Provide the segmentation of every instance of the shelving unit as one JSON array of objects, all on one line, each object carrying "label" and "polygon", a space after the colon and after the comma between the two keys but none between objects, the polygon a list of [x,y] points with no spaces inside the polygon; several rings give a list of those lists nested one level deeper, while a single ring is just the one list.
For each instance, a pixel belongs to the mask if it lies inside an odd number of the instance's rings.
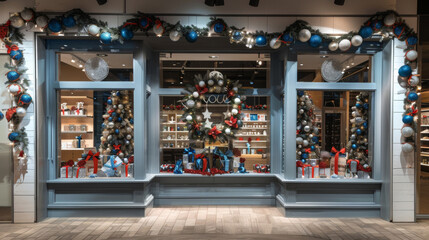
[{"label": "shelving unit", "polygon": [[[60,121],[59,122],[59,134],[61,140],[58,147],[61,153],[59,160],[63,162],[72,159],[79,159],[86,149],[94,148],[94,108],[93,91],[87,90],[79,90],[78,94],[74,94],[78,91],[68,90],[63,90],[59,92],[59,104],[67,103],[67,108],[71,109],[72,107],[77,105],[78,102],[83,102],[84,111],[83,115],[75,115],[70,112],[71,115],[63,115],[61,110],[58,111]],[[82,135],[81,148],[77,148],[76,136]],[[69,129],[69,125],[75,125],[74,130]],[[81,126],[85,126],[86,130],[80,130]]]},{"label": "shelving unit", "polygon": [[[180,121],[181,115],[182,117],[183,111],[181,110],[161,110],[161,131],[160,136],[161,140],[161,144],[160,149],[183,149],[189,146],[188,131],[183,129],[186,129],[186,123]],[[170,136],[170,139],[167,137]]]}]

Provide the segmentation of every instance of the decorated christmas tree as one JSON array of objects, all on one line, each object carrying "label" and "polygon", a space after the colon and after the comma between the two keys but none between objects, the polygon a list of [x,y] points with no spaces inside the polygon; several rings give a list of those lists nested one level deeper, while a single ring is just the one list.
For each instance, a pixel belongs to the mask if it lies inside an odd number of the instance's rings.
[{"label": "decorated christmas tree", "polygon": [[297,91],[297,122],[296,143],[297,147],[296,150],[297,156],[297,160],[300,160],[305,163],[308,159],[312,158],[316,158],[320,155],[319,142],[319,136],[318,138],[319,130],[315,124],[314,105],[310,95],[306,92],[302,91]]},{"label": "decorated christmas tree", "polygon": [[102,125],[102,133],[101,142],[99,150],[103,155],[118,155],[121,159],[128,158],[134,154],[133,125],[134,121],[133,120],[132,105],[129,100],[130,96],[127,90],[121,91],[112,91],[110,97],[108,97],[105,112],[103,116],[104,121]]},{"label": "decorated christmas tree", "polygon": [[368,114],[370,110],[369,99],[369,94],[366,92],[360,92],[356,97],[356,103],[351,107],[351,111],[352,117],[350,120],[351,125],[350,132],[350,137],[349,141],[347,145],[348,158],[352,160],[358,160],[361,167],[368,169],[370,164],[368,160]]}]

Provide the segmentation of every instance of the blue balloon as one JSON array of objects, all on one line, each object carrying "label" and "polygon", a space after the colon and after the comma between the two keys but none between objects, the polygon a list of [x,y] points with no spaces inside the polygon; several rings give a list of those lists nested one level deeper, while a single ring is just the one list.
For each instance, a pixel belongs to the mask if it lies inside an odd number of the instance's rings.
[{"label": "blue balloon", "polygon": [[310,46],[316,48],[320,46],[322,42],[322,38],[318,35],[312,35],[309,41]]},{"label": "blue balloon", "polygon": [[122,28],[121,31],[121,35],[123,38],[123,39],[127,40],[131,40],[134,36],[134,35],[133,31],[128,28]]},{"label": "blue balloon", "polygon": [[1,111],[0,114],[0,121],[4,119],[4,115]]},{"label": "blue balloon", "polygon": [[105,129],[106,128],[106,124],[104,123],[101,124],[102,129]]},{"label": "blue balloon", "polygon": [[303,163],[306,163],[306,159],[301,159],[302,164]]},{"label": "blue balloon", "polygon": [[294,40],[293,36],[289,33],[285,34],[283,34],[282,39],[286,44],[289,44],[293,42]]},{"label": "blue balloon", "polygon": [[401,36],[403,33],[405,29],[406,28],[402,25],[398,25],[400,26],[396,26],[393,30],[394,33],[396,37],[401,37]]},{"label": "blue balloon", "polygon": [[214,24],[213,28],[214,32],[218,33],[222,33],[225,29],[225,25],[221,23],[217,23],[215,24]]},{"label": "blue balloon", "polygon": [[312,140],[314,143],[318,143],[319,139],[317,136],[313,136],[312,139]]},{"label": "blue balloon", "polygon": [[101,32],[100,38],[101,42],[105,44],[110,44],[112,41],[111,33],[107,32],[103,32],[102,34]]},{"label": "blue balloon", "polygon": [[116,94],[116,96],[120,96],[120,91],[117,91]]},{"label": "blue balloon", "polygon": [[140,23],[139,21],[140,27],[144,28],[148,28],[149,26],[149,19],[146,17],[142,17],[144,18],[140,19]]},{"label": "blue balloon", "polygon": [[122,118],[120,117],[118,117],[117,120],[118,122],[122,122]]},{"label": "blue balloon", "polygon": [[232,38],[236,41],[241,41],[243,37],[241,32],[239,31],[235,31],[233,34]]},{"label": "blue balloon", "polygon": [[364,109],[369,109],[369,105],[370,104],[366,103],[363,105]]},{"label": "blue balloon", "polygon": [[369,123],[365,122],[364,121],[363,126],[366,130],[368,128],[368,124]]},{"label": "blue balloon", "polygon": [[11,132],[10,134],[9,132],[8,139],[13,142],[14,141],[16,141],[19,136],[19,133],[17,132]]},{"label": "blue balloon", "polygon": [[361,129],[357,129],[356,132],[357,135],[361,135],[362,133]]},{"label": "blue balloon", "polygon": [[262,46],[266,46],[267,44],[267,38],[263,35],[258,35],[257,37],[256,35],[255,42],[255,46],[262,47]]},{"label": "blue balloon", "polygon": [[404,124],[411,124],[413,121],[413,117],[409,115],[404,115],[406,116],[403,116],[402,120]]},{"label": "blue balloon", "polygon": [[383,22],[381,21],[373,21],[371,25],[372,29],[377,30],[381,29],[383,26]]},{"label": "blue balloon", "polygon": [[398,71],[398,74],[402,77],[409,77],[411,75],[412,71],[411,67],[408,65],[404,65],[400,67]]},{"label": "blue balloon", "polygon": [[9,71],[7,74],[7,78],[8,80],[13,82],[19,80],[20,76],[20,74],[18,72],[14,71]]},{"label": "blue balloon", "polygon": [[357,149],[358,146],[356,144],[352,144],[351,148],[352,146],[352,149]]},{"label": "blue balloon", "polygon": [[407,97],[409,101],[412,101],[413,102],[418,100],[418,94],[414,92],[410,92]]},{"label": "blue balloon", "polygon": [[362,37],[362,38],[366,39],[364,38],[368,38],[372,36],[373,32],[372,28],[369,26],[365,26],[361,28],[359,32],[359,35],[363,36]]},{"label": "blue balloon", "polygon": [[304,159],[307,159],[308,158],[308,154],[306,153],[302,153],[301,157]]},{"label": "blue balloon", "polygon": [[111,105],[112,104],[112,100],[110,99],[108,99],[107,102],[108,105]]},{"label": "blue balloon", "polygon": [[132,117],[129,121],[131,124],[134,124],[134,121]]},{"label": "blue balloon", "polygon": [[362,104],[360,103],[356,103],[355,107],[356,105],[356,108],[362,108]]},{"label": "blue balloon", "polygon": [[299,97],[300,97],[304,95],[304,91],[297,91],[298,98]]},{"label": "blue balloon", "polygon": [[315,151],[315,149],[316,149],[314,145],[313,145],[309,148],[313,151]]},{"label": "blue balloon", "polygon": [[111,115],[114,117],[118,116],[117,115],[116,111],[115,113],[114,111]]},{"label": "blue balloon", "polygon": [[114,121],[113,120],[113,117],[109,117],[108,120],[110,122]]},{"label": "blue balloon", "polygon": [[115,129],[115,134],[119,134],[120,133],[119,129]]},{"label": "blue balloon", "polygon": [[52,32],[57,33],[61,31],[62,30],[62,26],[59,20],[55,19],[51,19],[48,24],[48,29]]},{"label": "blue balloon", "polygon": [[190,31],[186,34],[186,37],[185,37],[188,42],[193,43],[197,41],[198,37],[197,31],[196,33],[194,30],[192,30]]},{"label": "blue balloon", "polygon": [[237,120],[237,124],[240,128],[241,126],[242,128],[243,124],[242,120]]},{"label": "blue balloon", "polygon": [[76,21],[73,16],[68,16],[64,18],[62,22],[65,27],[70,28],[74,27],[76,25]]},{"label": "blue balloon", "polygon": [[31,96],[27,94],[23,94],[22,96],[21,94],[20,101],[23,102],[24,104],[28,104],[31,103],[32,99],[32,98]]},{"label": "blue balloon", "polygon": [[9,56],[13,59],[17,61],[20,61],[23,57],[22,51],[20,50],[12,50],[9,54]]},{"label": "blue balloon", "polygon": [[417,44],[417,39],[418,41],[417,37],[413,36],[411,36],[407,38],[406,41],[407,45],[409,46],[413,46]]}]

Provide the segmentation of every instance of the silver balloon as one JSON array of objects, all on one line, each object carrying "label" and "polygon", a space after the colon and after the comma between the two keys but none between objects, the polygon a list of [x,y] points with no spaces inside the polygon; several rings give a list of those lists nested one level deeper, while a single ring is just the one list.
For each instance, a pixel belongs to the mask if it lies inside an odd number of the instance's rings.
[{"label": "silver balloon", "polygon": [[90,58],[85,64],[85,73],[88,78],[93,81],[101,81],[105,79],[108,76],[109,72],[109,67],[106,61],[103,59],[99,57],[93,57],[95,58]]},{"label": "silver balloon", "polygon": [[178,41],[181,38],[182,34],[178,31],[174,30],[172,31],[171,31],[169,35],[170,39],[174,42]]}]

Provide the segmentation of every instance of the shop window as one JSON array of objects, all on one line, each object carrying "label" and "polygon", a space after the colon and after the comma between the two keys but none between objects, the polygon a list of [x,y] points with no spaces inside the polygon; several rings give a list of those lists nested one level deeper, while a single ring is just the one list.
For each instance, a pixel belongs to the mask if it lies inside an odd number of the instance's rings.
[{"label": "shop window", "polygon": [[371,175],[372,158],[371,143],[371,102],[372,92],[344,91],[307,91],[297,90],[297,123],[296,144],[297,178],[369,178]]},{"label": "shop window", "polygon": [[58,53],[58,67],[59,81],[133,81],[133,53],[90,52],[74,52],[72,53]]},{"label": "shop window", "polygon": [[[247,96],[245,100],[241,103],[242,124],[240,130],[237,131],[234,138],[222,143],[218,141],[210,143],[197,140],[190,140],[189,131],[190,127],[187,123],[184,116],[184,106],[181,102],[184,96],[160,96],[161,107],[160,116],[160,150],[161,148],[160,161],[161,164],[160,171],[164,173],[172,173],[177,162],[188,158],[188,164],[184,164],[184,169],[191,170],[195,170],[196,160],[189,159],[185,149],[191,147],[195,152],[193,157],[203,153],[207,156],[212,156],[211,153],[217,148],[224,152],[231,150],[234,154],[231,159],[227,168],[229,172],[237,172],[240,165],[240,160],[244,162],[244,166],[247,172],[262,173],[266,173],[271,172],[270,145],[270,97],[265,97]],[[211,112],[209,122],[223,122],[227,113],[231,111],[231,104],[206,102],[202,104],[198,108]],[[211,157],[207,157],[208,168],[213,167],[221,169],[226,168],[217,166],[218,162]],[[205,122],[204,115],[196,115],[197,119],[201,122]]]},{"label": "shop window", "polygon": [[162,53],[160,60],[161,88],[183,88],[192,83],[195,75],[198,74],[204,75],[209,70],[216,70],[221,72],[230,79],[238,80],[244,88],[269,88],[270,80],[270,59],[269,55],[261,54],[190,54]]},{"label": "shop window", "polygon": [[363,83],[372,81],[370,76],[371,57],[367,55],[346,54],[314,55],[308,54],[310,55],[298,55],[298,82],[359,82]]},{"label": "shop window", "polygon": [[133,91],[129,90],[111,90],[107,91],[79,90],[58,90],[58,126],[57,131],[58,139],[58,176],[62,178],[114,177],[132,177],[133,171],[134,149],[134,140],[133,95]]}]

